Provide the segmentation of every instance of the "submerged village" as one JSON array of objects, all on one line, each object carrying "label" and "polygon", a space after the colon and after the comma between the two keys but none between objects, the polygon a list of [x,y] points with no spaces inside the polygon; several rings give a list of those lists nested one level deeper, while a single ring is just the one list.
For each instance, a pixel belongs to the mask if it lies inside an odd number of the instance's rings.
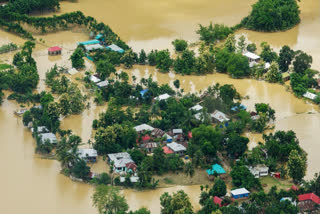
[{"label": "submerged village", "polygon": [[[276,129],[276,111],[270,103],[255,102],[253,109],[245,104],[251,97],[242,95],[234,85],[215,83],[196,93],[185,91],[179,79],[175,79],[172,84],[160,84],[151,76],[137,77],[129,71],[135,66],[147,66],[162,74],[173,73],[184,76],[194,75],[203,76],[215,73],[222,73],[234,79],[253,79],[278,85],[311,105],[320,105],[320,72],[311,68],[313,57],[302,50],[294,50],[285,44],[278,53],[266,41],[259,44],[249,41],[244,35],[236,36],[236,32],[242,28],[260,31],[285,31],[300,23],[298,4],[296,0],[288,0],[285,5],[282,0],[273,1],[260,0],[253,6],[251,14],[232,28],[222,24],[201,25],[195,30],[200,40],[192,43],[182,39],[172,41],[173,53],[166,49],[135,52],[107,25],[79,11],[51,17],[29,16],[32,12],[46,10],[58,10],[59,2],[54,0],[39,4],[28,2],[29,10],[18,0],[1,3],[0,11],[0,27],[27,40],[20,46],[11,42],[0,47],[0,54],[13,53],[9,60],[0,59],[0,88],[1,102],[15,102],[17,107],[14,112],[17,123],[21,123],[31,133],[35,143],[35,152],[40,158],[59,162],[61,174],[74,182],[93,186],[94,190],[91,197],[93,206],[102,214],[126,213],[137,214],[153,213],[148,206],[133,210],[122,194],[122,190],[131,189],[141,192],[176,186],[198,185],[200,193],[196,202],[192,202],[186,192],[179,190],[171,193],[165,192],[159,196],[160,214],[196,213],[268,213],[320,213],[320,175],[316,173],[313,179],[305,179],[308,165],[308,155],[294,131]],[[88,41],[78,41],[68,60],[72,66],[56,64],[47,71],[42,81],[39,76],[34,51],[39,46],[46,46],[45,41],[33,37],[34,29],[44,34],[62,29],[66,30],[77,27],[85,29]],[[86,124],[86,129],[90,130],[90,139],[86,142],[70,129],[62,129],[62,121],[71,116],[81,114],[93,106],[99,106],[102,110],[98,117]],[[69,51],[59,44],[46,47],[46,57],[53,59]],[[285,13],[287,20],[274,16],[270,17],[265,8],[271,2],[281,5],[278,12]],[[251,145],[248,134],[261,135],[261,142]],[[275,21],[272,25],[257,21],[262,14]],[[45,90],[37,90],[40,81],[44,82]],[[98,163],[104,170],[95,170]],[[281,6],[290,8],[290,11],[282,10]]]}]

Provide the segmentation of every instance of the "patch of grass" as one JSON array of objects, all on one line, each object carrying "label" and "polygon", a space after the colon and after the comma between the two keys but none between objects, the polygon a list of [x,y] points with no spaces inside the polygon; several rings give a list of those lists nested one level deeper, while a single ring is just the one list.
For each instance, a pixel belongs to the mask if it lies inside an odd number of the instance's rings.
[{"label": "patch of grass", "polygon": [[0,70],[4,70],[12,68],[12,66],[8,64],[0,64]]},{"label": "patch of grass", "polygon": [[264,190],[268,191],[270,190],[272,186],[276,186],[278,190],[283,189],[285,190],[291,187],[293,184],[292,182],[288,180],[278,179],[273,177],[268,176],[260,178],[260,181],[264,189]]},{"label": "patch of grass", "polygon": [[169,178],[167,178],[167,177],[163,179],[166,184],[174,184],[174,181]]}]

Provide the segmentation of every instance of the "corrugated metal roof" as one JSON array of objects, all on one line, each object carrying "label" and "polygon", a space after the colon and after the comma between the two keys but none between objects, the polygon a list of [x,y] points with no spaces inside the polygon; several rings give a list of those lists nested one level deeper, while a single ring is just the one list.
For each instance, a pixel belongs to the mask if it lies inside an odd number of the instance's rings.
[{"label": "corrugated metal roof", "polygon": [[239,195],[246,194],[250,194],[250,192],[245,188],[240,188],[238,189],[232,190],[231,193],[233,195]]}]

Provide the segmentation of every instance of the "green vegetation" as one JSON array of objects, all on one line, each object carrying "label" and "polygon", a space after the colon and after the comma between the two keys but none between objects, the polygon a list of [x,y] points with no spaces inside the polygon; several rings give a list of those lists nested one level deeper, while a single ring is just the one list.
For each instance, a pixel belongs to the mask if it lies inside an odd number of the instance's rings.
[{"label": "green vegetation", "polygon": [[301,21],[299,16],[300,12],[298,7],[297,0],[260,0],[252,6],[252,10],[249,16],[242,20],[241,24],[247,28],[252,30],[263,31],[270,31],[268,32],[276,31],[280,31],[287,30],[295,26]]},{"label": "green vegetation", "polygon": [[7,44],[0,46],[0,54],[5,53],[19,49],[18,48],[18,47],[17,45],[13,43],[8,43],[10,44]]},{"label": "green vegetation", "polygon": [[226,39],[228,36],[228,35],[233,33],[233,30],[230,28],[224,25],[217,24],[213,25],[211,22],[208,27],[200,25],[199,26],[199,30],[197,30],[197,34],[201,35],[200,36],[200,40],[205,42],[208,44],[212,43],[213,44],[219,41]]},{"label": "green vegetation", "polygon": [[172,194],[173,195],[168,194],[167,192],[161,195],[160,199],[161,209],[161,214],[179,213],[192,214],[194,213],[193,210],[190,200],[187,194],[182,190],[181,190],[177,192]]},{"label": "green vegetation", "polygon": [[183,40],[182,40],[177,39],[173,41],[172,44],[174,45],[175,49],[177,52],[181,52],[187,49],[188,45],[187,41]]}]

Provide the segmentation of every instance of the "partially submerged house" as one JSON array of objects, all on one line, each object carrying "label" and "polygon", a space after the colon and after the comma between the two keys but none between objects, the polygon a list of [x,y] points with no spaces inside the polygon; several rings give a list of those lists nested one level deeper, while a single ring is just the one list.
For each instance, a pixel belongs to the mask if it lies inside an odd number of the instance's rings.
[{"label": "partially submerged house", "polygon": [[78,70],[74,68],[69,69],[67,72],[69,73],[67,74],[74,75],[78,73]]},{"label": "partially submerged house", "polygon": [[292,201],[294,200],[290,197],[284,197],[280,199],[280,202],[289,201],[292,205],[296,206],[297,205],[296,201]]},{"label": "partially submerged house", "polygon": [[96,40],[92,40],[76,43],[79,45],[84,45],[84,46],[88,45],[99,44],[100,42],[101,41],[94,39]]},{"label": "partially submerged house", "polygon": [[119,173],[124,172],[129,172],[131,169],[127,167],[133,166],[128,164],[130,163],[134,163],[134,162],[131,158],[130,154],[126,152],[122,152],[120,153],[116,153],[108,154],[108,160],[109,164],[113,163],[113,167],[115,172]]},{"label": "partially submerged house", "polygon": [[247,52],[243,54],[246,58],[247,56],[247,58],[249,62],[249,67],[253,67],[255,64],[259,63],[260,59],[260,56],[257,55],[251,52]]},{"label": "partially submerged house", "polygon": [[268,176],[269,171],[269,167],[268,167],[264,165],[258,165],[254,167],[248,167],[248,168],[251,173],[252,174],[256,177],[255,178],[263,177],[264,176]]},{"label": "partially submerged house", "polygon": [[286,81],[290,80],[290,76],[289,72],[285,72],[283,73],[282,74],[282,78],[285,83]]},{"label": "partially submerged house", "polygon": [[206,170],[206,171],[210,177],[211,176],[217,174],[217,175],[226,174],[226,172],[221,165],[217,164],[213,164],[215,165],[212,165],[211,169]]},{"label": "partially submerged house", "polygon": [[37,127],[35,130],[35,128],[31,128],[31,132],[34,133],[34,132],[39,133],[47,133],[50,131],[46,128],[48,127],[42,126]]},{"label": "partially submerged house", "polygon": [[107,49],[120,53],[124,53],[124,50],[118,46],[114,44],[113,44],[109,46],[107,46]]},{"label": "partially submerged house", "polygon": [[235,189],[231,191],[231,194],[234,199],[237,199],[247,197],[251,194],[250,193],[246,188],[237,188],[239,189]]},{"label": "partially submerged house", "polygon": [[307,91],[304,95],[303,93],[303,97],[313,100],[317,97],[317,95]]},{"label": "partially submerged house", "polygon": [[85,47],[86,51],[91,52],[97,50],[101,50],[105,49],[105,47],[99,44],[92,44],[88,45],[85,45]]},{"label": "partially submerged house", "polygon": [[171,150],[176,154],[180,155],[180,156],[184,155],[186,151],[186,147],[182,145],[175,142],[171,142],[173,143],[169,143],[168,142],[167,147]]},{"label": "partially submerged house", "polygon": [[41,140],[42,143],[46,142],[47,141],[48,141],[52,144],[57,144],[57,140],[56,136],[52,133],[42,133],[40,134],[39,135],[39,136]]},{"label": "partially submerged house", "polygon": [[48,55],[60,55],[62,51],[62,48],[58,46],[53,46],[55,47],[50,47],[48,50]]},{"label": "partially submerged house", "polygon": [[215,121],[220,123],[227,122],[230,120],[223,112],[216,110],[211,114],[211,116]]},{"label": "partially submerged house", "polygon": [[97,157],[98,155],[96,150],[94,149],[78,149],[77,154],[80,156],[78,157],[88,162],[96,162]]},{"label": "partially submerged house", "polygon": [[298,200],[299,200],[298,204],[300,211],[310,211],[314,210],[316,206],[320,205],[320,199],[316,194],[312,193],[310,193],[306,194],[298,195]]}]

